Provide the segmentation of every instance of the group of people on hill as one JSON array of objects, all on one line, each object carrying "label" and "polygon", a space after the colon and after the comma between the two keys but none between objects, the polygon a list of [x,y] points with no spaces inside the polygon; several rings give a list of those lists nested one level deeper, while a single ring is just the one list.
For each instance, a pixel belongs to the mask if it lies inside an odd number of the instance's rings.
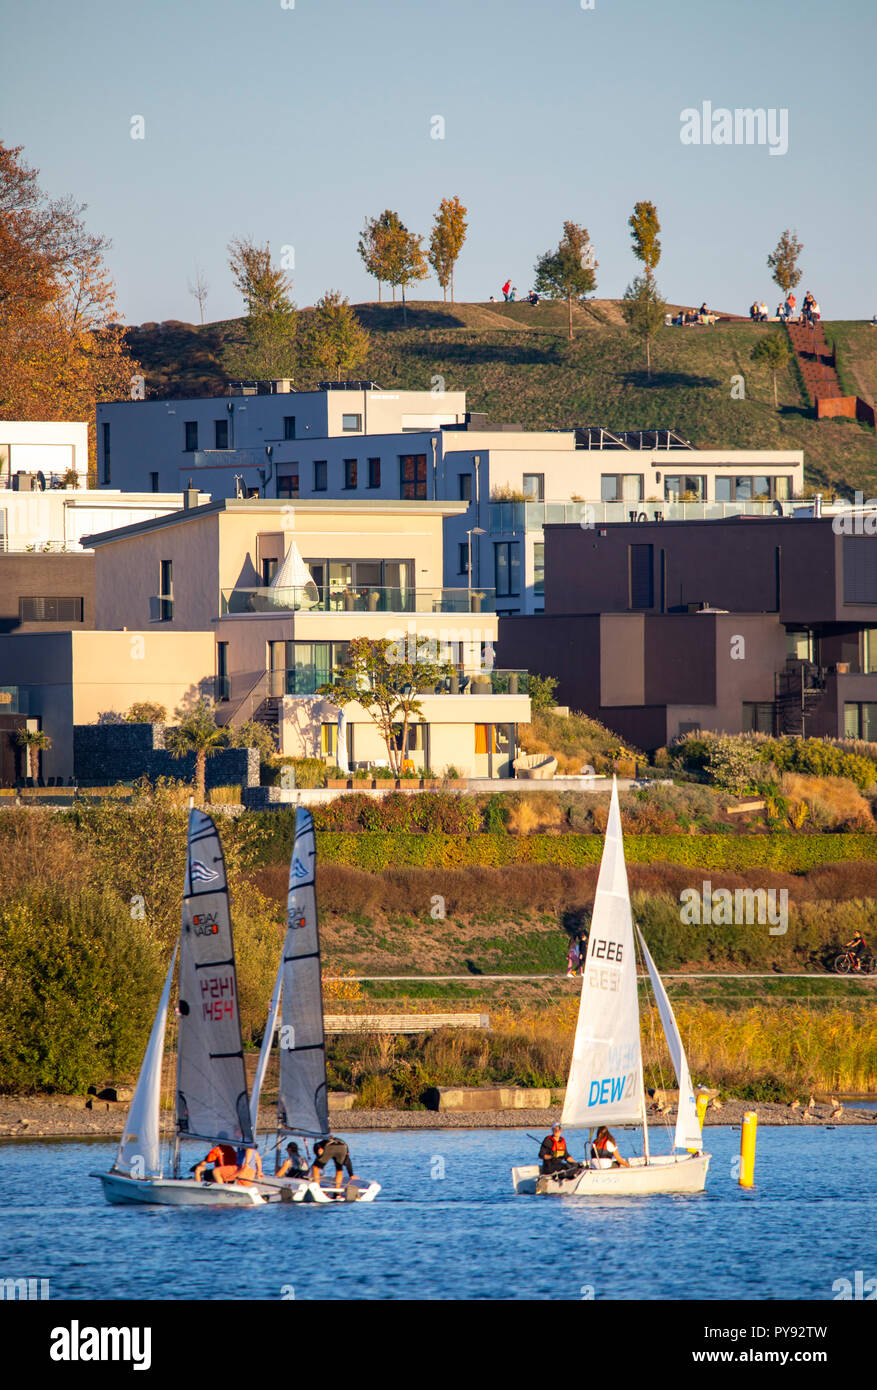
[{"label": "group of people on hill", "polygon": [[[507,279],[501,290],[505,302],[516,302],[517,298],[517,287],[511,285],[510,279]],[[539,303],[540,297],[532,288],[524,298],[533,306]],[[489,302],[496,303],[495,297],[491,294]]]},{"label": "group of people on hill", "polygon": [[[248,1187],[264,1176],[261,1157],[256,1146],[236,1147],[227,1143],[216,1143],[193,1171],[195,1180],[216,1184],[235,1183]],[[295,1142],[288,1143],[286,1151],[287,1156],[277,1168],[276,1178],[289,1177],[321,1182],[323,1171],[329,1161],[335,1162],[335,1187],[340,1188],[345,1170],[349,1181],[355,1180],[350,1153],[346,1142],[334,1135],[315,1141],[313,1160],[310,1166]]]},{"label": "group of people on hill", "polygon": [[[801,307],[800,322],[812,328],[821,320],[821,310],[812,293],[808,290]],[[775,317],[782,323],[795,322],[797,315],[797,299],[791,290],[782,304],[777,307]],[[763,301],[754,302],[749,310],[750,319],[754,322],[768,322],[767,304]]]}]

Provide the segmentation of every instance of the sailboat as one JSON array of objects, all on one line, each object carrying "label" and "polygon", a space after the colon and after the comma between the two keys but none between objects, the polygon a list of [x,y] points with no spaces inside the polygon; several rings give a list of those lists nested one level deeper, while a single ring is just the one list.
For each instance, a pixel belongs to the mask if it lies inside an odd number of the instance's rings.
[{"label": "sailboat", "polygon": [[[295,833],[290,865],[287,905],[287,927],[251,1096],[251,1110],[255,1132],[261,1092],[279,1019],[279,1082],[276,1133],[276,1149],[287,1136],[315,1140],[330,1135],[319,936],[315,880],[316,846],[312,814],[300,806],[296,811]],[[303,1178],[290,1177],[267,1180],[260,1188],[266,1199],[329,1203],[337,1200],[374,1200],[381,1185],[356,1180],[337,1190]]]},{"label": "sailboat", "polygon": [[193,808],[189,811],[187,857],[179,948],[179,996],[174,1139],[166,1177],[162,1157],[159,1128],[161,1078],[168,1010],[177,951],[175,947],[118,1151],[110,1171],[98,1175],[108,1202],[172,1205],[262,1206],[265,1196],[254,1186],[205,1183],[180,1175],[181,1142],[197,1139],[202,1153],[218,1141],[242,1148],[253,1143],[239,1016],[237,979],[224,858],[216,826],[209,816]]},{"label": "sailboat", "polygon": [[704,1153],[694,1094],[682,1040],[666,991],[639,928],[636,932],[678,1081],[679,1099],[672,1153],[651,1155],[644,1092],[633,920],[625,865],[617,783],[613,777],[611,801],[588,944],[573,1053],[561,1123],[570,1127],[588,1127],[590,1152],[592,1131],[601,1126],[642,1125],[643,1153],[629,1160],[630,1167],[615,1166],[608,1158],[586,1158],[582,1172],[568,1179],[542,1174],[538,1164],[512,1168],[515,1192],[560,1195],[623,1195],[702,1192],[711,1156]]}]

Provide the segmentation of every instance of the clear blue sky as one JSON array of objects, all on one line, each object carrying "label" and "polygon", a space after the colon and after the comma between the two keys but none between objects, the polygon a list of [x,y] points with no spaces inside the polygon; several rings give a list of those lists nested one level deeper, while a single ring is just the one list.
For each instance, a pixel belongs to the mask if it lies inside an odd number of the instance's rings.
[{"label": "clear blue sky", "polygon": [[[364,216],[394,207],[410,229],[427,234],[441,196],[458,194],[469,210],[469,233],[455,277],[458,299],[488,299],[509,275],[522,293],[529,287],[536,256],[557,242],[567,217],[588,227],[598,259],[597,295],[616,298],[636,271],[625,222],[636,199],[657,203],[664,247],[657,280],[666,298],[746,313],[753,298],[778,299],[764,262],[785,226],[795,228],[805,245],[801,290],[812,288],[826,317],[870,317],[877,309],[874,273],[877,7],[869,0],[602,0],[589,11],[576,0],[299,0],[288,10],[277,0],[0,0],[4,56],[0,106],[0,139],[22,146],[51,194],[69,193],[89,205],[88,226],[109,236],[120,309],[128,322],[198,317],[186,283],[200,264],[209,282],[208,320],[242,312],[226,263],[226,242],[238,234],[295,247],[294,299],[304,306],[332,287],[356,301],[377,296],[354,249]],[[789,153],[772,157],[765,146],[683,146],[679,113],[707,100],[715,107],[787,108]],[[441,297],[432,278],[414,288],[414,298]],[[145,117],[145,140],[129,138],[134,115]],[[445,139],[429,138],[434,115],[445,118]]]}]

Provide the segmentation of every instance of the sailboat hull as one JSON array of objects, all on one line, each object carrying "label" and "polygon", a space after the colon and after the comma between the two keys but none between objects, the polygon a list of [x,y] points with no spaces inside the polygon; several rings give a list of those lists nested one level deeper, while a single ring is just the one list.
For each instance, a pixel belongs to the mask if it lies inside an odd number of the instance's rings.
[{"label": "sailboat hull", "polygon": [[120,1173],[91,1174],[102,1182],[105,1199],[112,1204],[187,1206],[255,1207],[264,1204],[264,1198],[256,1188],[241,1187],[234,1184],[206,1184],[189,1179],[147,1178],[134,1179]]},{"label": "sailboat hull", "polygon": [[[512,1168],[514,1190],[520,1194],[571,1196],[628,1196],[699,1192],[704,1190],[710,1159],[709,1154],[652,1156],[647,1164],[642,1156],[631,1158],[629,1167],[612,1166],[610,1160],[598,1160],[575,1178],[566,1180],[542,1175],[538,1164]],[[605,1163],[609,1166],[596,1166]]]},{"label": "sailboat hull", "polygon": [[269,1202],[276,1201],[325,1204],[355,1201],[373,1201],[381,1189],[380,1184],[356,1179],[337,1189],[332,1186],[323,1187],[319,1183],[297,1178],[272,1179],[259,1186],[265,1200]]}]

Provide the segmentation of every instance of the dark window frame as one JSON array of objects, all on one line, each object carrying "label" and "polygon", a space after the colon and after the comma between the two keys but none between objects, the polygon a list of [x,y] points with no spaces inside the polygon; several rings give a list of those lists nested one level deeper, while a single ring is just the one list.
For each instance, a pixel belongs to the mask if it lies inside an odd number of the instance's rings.
[{"label": "dark window frame", "polygon": [[381,457],[370,457],[368,460],[368,488],[379,488],[381,485]]},{"label": "dark window frame", "polygon": [[344,482],[343,486],[344,490],[356,490],[358,486],[358,459],[354,458],[350,459],[345,458],[343,461],[344,471]]},{"label": "dark window frame", "polygon": [[184,421],[184,452],[196,452],[198,449],[198,427],[199,421]]},{"label": "dark window frame", "polygon": [[324,492],[328,490],[328,460],[313,460],[313,492]]}]

